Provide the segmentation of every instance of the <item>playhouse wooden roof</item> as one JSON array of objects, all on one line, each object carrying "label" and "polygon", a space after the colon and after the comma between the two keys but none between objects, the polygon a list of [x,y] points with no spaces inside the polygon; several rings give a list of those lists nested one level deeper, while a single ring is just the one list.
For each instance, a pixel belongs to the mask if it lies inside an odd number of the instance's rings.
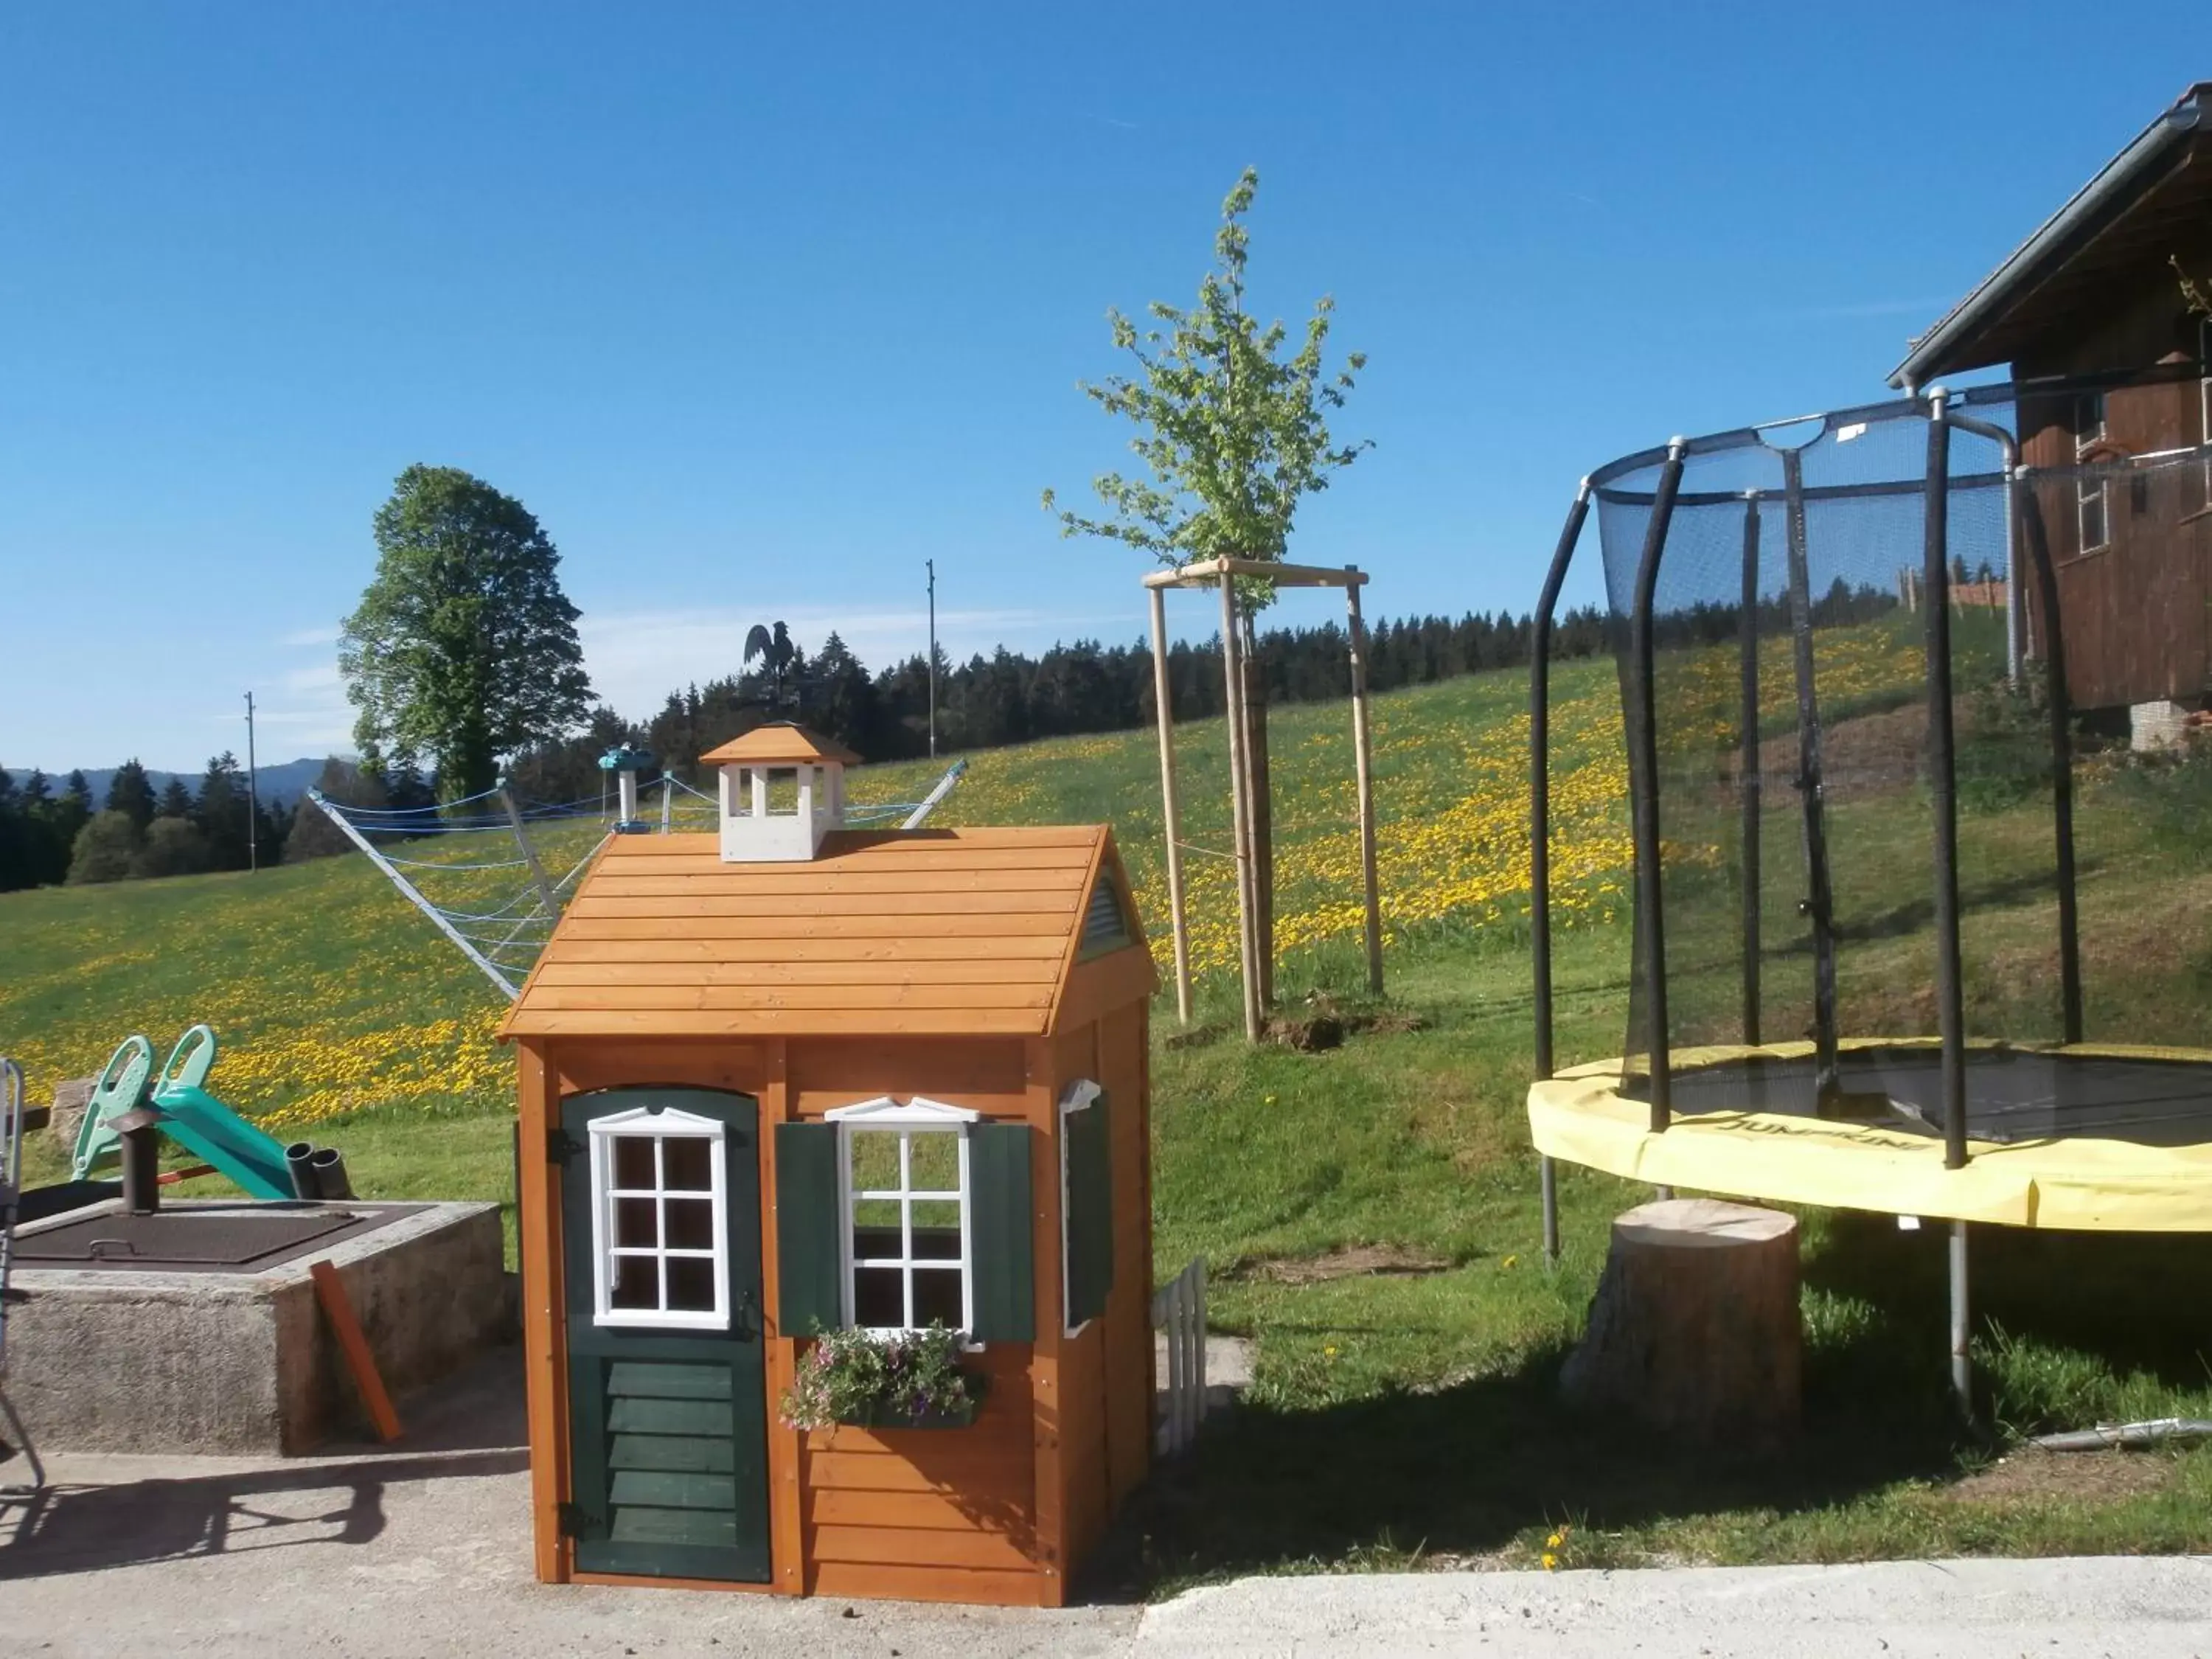
[{"label": "playhouse wooden roof", "polygon": [[777,722],[758,726],[720,745],[701,757],[702,763],[714,764],[787,765],[833,763],[847,765],[859,765],[860,757],[849,750],[793,722]]},{"label": "playhouse wooden roof", "polygon": [[[811,862],[724,862],[714,833],[613,836],[586,875],[501,1030],[503,1037],[611,1036],[1036,1035],[1151,994],[1158,980],[1106,826],[831,832]],[[1085,911],[1097,881],[1108,873],[1119,884],[1133,944],[1083,957]]]}]

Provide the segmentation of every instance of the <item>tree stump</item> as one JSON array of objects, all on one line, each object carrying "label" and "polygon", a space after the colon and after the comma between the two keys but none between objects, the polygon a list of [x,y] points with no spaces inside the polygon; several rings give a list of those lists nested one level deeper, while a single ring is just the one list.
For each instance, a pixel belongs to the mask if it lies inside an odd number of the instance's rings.
[{"label": "tree stump", "polygon": [[1561,1388],[1577,1403],[1615,1411],[1672,1435],[1696,1442],[1773,1444],[1794,1432],[1800,1416],[1802,1352],[1797,1224],[1785,1213],[1711,1200],[1663,1200],[1638,1206],[1614,1219],[1608,1259],[1592,1303],[1585,1336],[1562,1369]]}]

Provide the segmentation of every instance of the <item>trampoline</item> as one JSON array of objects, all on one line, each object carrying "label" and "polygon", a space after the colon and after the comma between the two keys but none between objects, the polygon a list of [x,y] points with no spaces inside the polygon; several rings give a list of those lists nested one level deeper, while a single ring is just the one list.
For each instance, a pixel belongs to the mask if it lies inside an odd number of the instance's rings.
[{"label": "trampoline", "polygon": [[[2065,449],[2072,465],[2025,465],[2015,431],[2063,439],[2073,409],[2103,382],[1980,386],[1686,440],[1627,457],[1595,472],[1578,489],[1538,604],[1532,655],[1532,899],[1536,1062],[1528,1113],[1542,1170],[1546,1256],[1558,1256],[1555,1158],[1667,1188],[1950,1221],[1954,1385],[1965,1395],[1967,1224],[2123,1231],[2212,1231],[2212,1059],[2188,963],[2212,959],[2201,907],[2160,924],[2160,903],[2212,866],[2212,757],[2160,758],[2154,775],[2120,738],[2128,711],[2077,706],[2074,685],[2144,682],[2128,654],[2164,649],[2158,571],[2199,553],[2197,521],[2212,508],[2212,444],[2145,456]],[[1621,1057],[1559,1068],[1553,1048],[1549,639],[1563,582],[1595,507],[1626,738],[1634,863],[1632,967]],[[2165,823],[2146,776],[2181,804]]]}]

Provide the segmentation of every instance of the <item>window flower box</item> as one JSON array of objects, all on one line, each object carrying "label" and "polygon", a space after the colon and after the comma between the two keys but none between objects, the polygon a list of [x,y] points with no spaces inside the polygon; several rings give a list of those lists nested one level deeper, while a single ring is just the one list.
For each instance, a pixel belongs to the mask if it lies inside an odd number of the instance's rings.
[{"label": "window flower box", "polygon": [[924,1329],[885,1331],[852,1328],[821,1333],[798,1363],[797,1376],[781,1401],[781,1419],[788,1426],[803,1431],[842,1425],[878,1429],[942,1429],[968,1426],[978,1415],[987,1379],[961,1369],[962,1338],[940,1322]]}]

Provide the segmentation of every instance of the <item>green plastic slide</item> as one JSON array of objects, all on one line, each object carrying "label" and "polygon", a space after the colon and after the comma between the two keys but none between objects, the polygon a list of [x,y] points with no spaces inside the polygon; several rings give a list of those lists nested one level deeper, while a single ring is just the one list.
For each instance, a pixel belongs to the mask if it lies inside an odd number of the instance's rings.
[{"label": "green plastic slide", "polygon": [[72,1178],[81,1181],[89,1178],[95,1165],[119,1153],[120,1138],[112,1121],[143,1103],[152,1076],[155,1057],[150,1042],[142,1035],[133,1035],[118,1045],[97,1081],[81,1123],[73,1159]]},{"label": "green plastic slide", "polygon": [[202,1087],[218,1055],[216,1038],[209,1025],[193,1025],[179,1041],[147,1097],[147,1080],[154,1051],[143,1036],[133,1036],[118,1047],[89,1105],[78,1144],[76,1174],[83,1179],[97,1162],[119,1151],[119,1137],[108,1122],[141,1103],[149,1103],[163,1115],[162,1133],[258,1199],[287,1200],[294,1197],[282,1144],[228,1108]]}]

